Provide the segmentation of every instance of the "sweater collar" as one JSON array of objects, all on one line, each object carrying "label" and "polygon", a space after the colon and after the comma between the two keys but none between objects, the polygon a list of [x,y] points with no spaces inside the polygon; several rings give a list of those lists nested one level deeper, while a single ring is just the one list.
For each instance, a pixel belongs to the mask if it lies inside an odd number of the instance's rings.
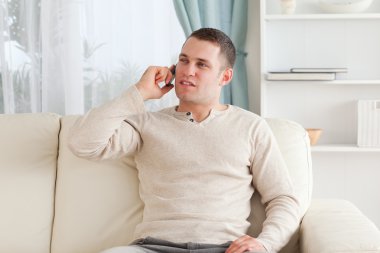
[{"label": "sweater collar", "polygon": [[193,116],[191,112],[181,112],[177,111],[178,105],[176,106],[171,107],[169,111],[171,115],[172,115],[176,118],[183,121],[188,121],[197,124],[203,124],[209,121],[219,115],[225,114],[226,113],[231,110],[231,105],[228,105],[227,103],[227,109],[223,110],[221,110],[211,109],[209,114],[204,120],[200,122],[196,122],[193,118]]}]

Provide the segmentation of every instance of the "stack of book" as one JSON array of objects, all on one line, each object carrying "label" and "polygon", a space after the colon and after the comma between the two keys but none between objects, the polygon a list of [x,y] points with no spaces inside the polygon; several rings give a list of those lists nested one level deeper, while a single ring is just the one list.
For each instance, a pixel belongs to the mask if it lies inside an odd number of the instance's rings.
[{"label": "stack of book", "polygon": [[336,73],[346,73],[348,68],[291,68],[289,72],[271,72],[267,73],[266,78],[268,80],[278,81],[283,80],[288,80],[309,81],[331,81],[336,79]]}]

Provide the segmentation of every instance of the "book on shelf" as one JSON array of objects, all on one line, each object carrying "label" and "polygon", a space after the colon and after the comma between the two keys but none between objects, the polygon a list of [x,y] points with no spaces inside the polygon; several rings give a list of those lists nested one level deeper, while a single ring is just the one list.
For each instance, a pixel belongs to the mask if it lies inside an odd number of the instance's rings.
[{"label": "book on shelf", "polygon": [[309,72],[316,73],[347,73],[348,71],[348,69],[346,68],[292,68],[291,67],[290,72],[304,73],[306,72],[311,73]]},{"label": "book on shelf", "polygon": [[275,81],[294,80],[303,81],[301,80],[310,81],[330,81],[335,80],[336,74],[335,72],[327,73],[316,73],[312,72],[306,73],[286,72],[270,72],[266,74],[266,79]]}]

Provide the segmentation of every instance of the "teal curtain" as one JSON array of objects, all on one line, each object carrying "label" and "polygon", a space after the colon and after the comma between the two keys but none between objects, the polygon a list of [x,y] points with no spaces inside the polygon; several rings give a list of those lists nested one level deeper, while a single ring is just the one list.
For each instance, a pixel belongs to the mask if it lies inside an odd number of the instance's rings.
[{"label": "teal curtain", "polygon": [[224,87],[221,98],[221,102],[235,105],[248,110],[248,95],[247,78],[245,60],[246,54],[244,50],[247,30],[247,18],[248,0],[173,0],[176,12],[180,22],[186,35],[189,36],[193,31],[203,27],[209,27],[221,30],[231,37],[237,51],[237,57],[234,69],[234,76],[231,84]]}]

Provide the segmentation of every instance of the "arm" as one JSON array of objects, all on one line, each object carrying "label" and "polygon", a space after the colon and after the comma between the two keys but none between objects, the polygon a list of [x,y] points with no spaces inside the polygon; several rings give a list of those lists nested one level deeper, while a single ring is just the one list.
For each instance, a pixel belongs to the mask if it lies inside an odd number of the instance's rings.
[{"label": "arm", "polygon": [[143,114],[145,112],[143,100],[135,86],[133,86],[128,89],[119,97],[97,108],[92,109],[83,116],[78,119],[70,130],[69,139],[69,146],[73,153],[80,157],[97,160],[116,158],[134,151],[141,145],[141,140],[138,131],[131,125],[124,122],[125,119],[133,115]]},{"label": "arm", "polygon": [[239,238],[234,241],[227,250],[226,253],[260,252],[278,252],[289,240],[299,226],[300,218],[298,201],[293,193],[293,187],[288,172],[287,168],[281,154],[276,141],[269,127],[263,119],[255,127],[254,125],[252,140],[253,153],[251,159],[252,182],[254,187],[262,196],[262,201],[265,205],[266,219],[264,222],[262,231],[257,238],[246,235]]},{"label": "arm", "polygon": [[174,86],[166,86],[161,89],[157,83],[171,78],[171,74],[168,68],[162,67],[149,67],[145,72],[138,83],[125,91],[121,96],[102,106],[91,110],[76,122],[70,132],[69,139],[69,148],[78,156],[96,160],[104,159],[117,158],[129,153],[135,152],[140,147],[142,142],[139,131],[138,119],[132,123],[131,118],[141,118],[145,111],[144,104],[144,100],[152,98],[160,98],[169,91]]},{"label": "arm", "polygon": [[269,127],[263,119],[255,129],[253,138],[252,138],[254,150],[251,167],[254,187],[262,196],[262,202],[265,207],[266,218],[263,224],[263,228],[257,239],[258,241],[262,243],[269,252],[278,252],[289,240],[299,226],[300,218],[299,203],[293,192],[293,186],[287,168],[275,139]]}]

